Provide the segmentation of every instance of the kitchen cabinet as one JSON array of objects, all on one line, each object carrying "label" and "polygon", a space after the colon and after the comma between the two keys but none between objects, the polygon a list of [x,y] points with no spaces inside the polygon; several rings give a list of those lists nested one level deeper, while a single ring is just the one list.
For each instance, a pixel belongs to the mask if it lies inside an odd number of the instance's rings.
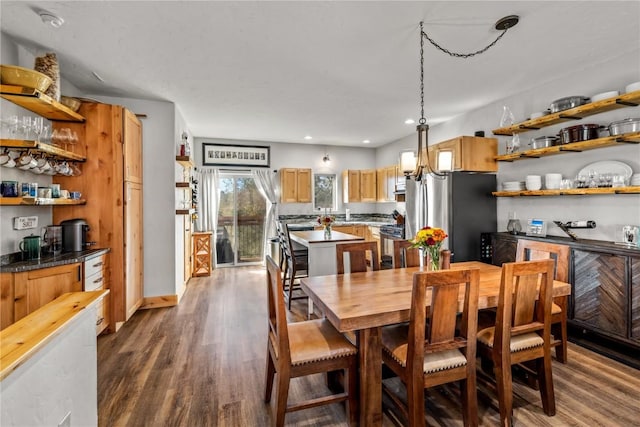
[{"label": "kitchen cabinet", "polygon": [[628,295],[626,283],[626,263],[627,257],[615,254],[583,250],[573,250],[573,263],[574,279],[572,297],[573,295],[573,322],[594,331],[618,338],[626,338],[627,332],[627,307]]},{"label": "kitchen cabinet", "polygon": [[442,170],[443,166],[438,164],[441,153],[449,153],[454,171],[481,172],[496,172],[498,168],[495,158],[497,154],[497,138],[492,138],[465,136],[460,136],[428,147],[429,164],[433,170]]},{"label": "kitchen cabinet", "polygon": [[397,178],[397,166],[388,166],[377,170],[377,175],[376,179],[377,187],[377,202],[395,202],[395,189]]},{"label": "kitchen cabinet", "polygon": [[210,276],[212,269],[212,232],[195,232],[193,235],[193,277]]},{"label": "kitchen cabinet", "polygon": [[14,298],[13,275],[12,273],[0,273],[0,331],[14,322]]},{"label": "kitchen cabinet", "polygon": [[311,169],[281,168],[280,170],[281,192],[281,203],[309,203],[312,201],[311,192]]},{"label": "kitchen cabinet", "polygon": [[[88,260],[83,263],[83,291],[93,291],[104,290],[109,288],[108,278],[106,274],[109,257],[108,253]],[[109,302],[110,298],[107,293],[97,305],[96,316],[96,335],[100,334],[108,327],[109,321]]]},{"label": "kitchen cabinet", "polygon": [[517,237],[509,238],[505,238],[504,235],[497,235],[493,234],[491,238],[492,252],[492,263],[497,266],[502,266],[502,264],[509,262],[515,262],[517,246]]},{"label": "kitchen cabinet", "polygon": [[55,176],[53,181],[61,184],[62,188],[72,188],[80,192],[90,201],[86,205],[74,206],[53,210],[53,222],[58,223],[66,219],[83,218],[89,223],[88,239],[97,246],[111,249],[107,275],[110,279],[110,296],[109,331],[114,332],[130,317],[141,304],[143,299],[143,261],[142,194],[143,190],[141,161],[142,140],[141,125],[135,115],[121,106],[88,102],[84,102],[78,111],[87,120],[83,127],[84,143],[75,145],[76,152],[87,156],[82,175],[69,177]]},{"label": "kitchen cabinet", "polygon": [[630,339],[640,346],[640,257],[632,257],[630,260],[630,265],[631,269],[630,274],[630,286],[631,284],[630,302],[631,322]]},{"label": "kitchen cabinet", "polygon": [[377,173],[375,169],[368,169],[366,170],[346,170],[342,172],[343,182],[343,203],[362,202],[376,202],[377,185],[376,182]]},{"label": "kitchen cabinet", "polygon": [[52,301],[64,293],[71,292],[78,292],[82,290],[82,263],[71,264],[34,270],[12,274],[14,293],[14,316],[12,324],[46,304]]}]

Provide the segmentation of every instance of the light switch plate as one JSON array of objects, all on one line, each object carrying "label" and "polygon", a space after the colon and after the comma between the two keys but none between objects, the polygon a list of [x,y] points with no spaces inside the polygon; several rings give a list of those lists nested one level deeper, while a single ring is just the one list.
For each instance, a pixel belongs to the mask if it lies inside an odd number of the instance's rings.
[{"label": "light switch plate", "polygon": [[14,230],[21,230],[37,228],[38,224],[38,216],[30,216],[28,217],[15,217],[13,226]]}]

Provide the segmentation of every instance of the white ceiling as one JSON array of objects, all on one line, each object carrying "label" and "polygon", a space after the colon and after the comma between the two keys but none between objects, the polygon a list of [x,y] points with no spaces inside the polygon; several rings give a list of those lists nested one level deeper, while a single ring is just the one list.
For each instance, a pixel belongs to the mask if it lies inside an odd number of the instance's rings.
[{"label": "white ceiling", "polygon": [[[640,1],[457,1],[299,2],[128,1],[0,1],[1,29],[35,54],[56,51],[64,78],[88,94],[172,101],[178,106],[194,136],[352,146],[362,146],[362,140],[369,139],[373,148],[413,133],[414,125],[404,125],[405,118],[419,119],[419,22],[424,19],[426,32],[449,50],[469,53],[485,46],[500,33],[493,28],[499,18],[516,13],[522,19],[490,51],[470,59],[452,58],[425,43],[425,114],[430,125],[599,62],[637,49],[640,42]],[[42,23],[37,10],[51,11],[66,20],[58,30]],[[104,78],[104,84],[91,75],[92,70]],[[303,139],[305,134],[314,136],[310,142]]]}]

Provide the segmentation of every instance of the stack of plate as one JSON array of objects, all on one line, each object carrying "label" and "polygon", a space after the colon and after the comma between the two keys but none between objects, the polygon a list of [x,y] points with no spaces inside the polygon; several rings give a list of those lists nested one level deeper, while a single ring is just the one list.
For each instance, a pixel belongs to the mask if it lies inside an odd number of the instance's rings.
[{"label": "stack of plate", "polygon": [[633,174],[630,180],[630,186],[640,186],[640,174],[636,173],[637,174]]},{"label": "stack of plate", "polygon": [[521,191],[525,189],[525,187],[524,182],[516,181],[510,181],[502,183],[503,191]]}]

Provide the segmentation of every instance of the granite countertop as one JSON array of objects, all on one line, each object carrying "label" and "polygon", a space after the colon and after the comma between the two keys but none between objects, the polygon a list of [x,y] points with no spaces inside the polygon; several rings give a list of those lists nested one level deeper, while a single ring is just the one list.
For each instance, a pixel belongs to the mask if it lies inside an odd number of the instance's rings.
[{"label": "granite countertop", "polygon": [[591,250],[596,249],[604,250],[636,256],[640,255],[640,247],[634,246],[629,246],[611,241],[596,240],[579,238],[579,239],[575,241],[568,237],[560,236],[548,235],[544,237],[527,236],[525,233],[521,233],[514,235],[507,232],[496,232],[495,235],[511,240],[524,239],[550,242],[554,243],[565,244],[576,249],[587,249]]},{"label": "granite countertop", "polygon": [[[338,220],[334,222],[333,221],[332,226],[345,226],[354,225],[379,226],[385,225],[396,224],[394,222],[386,221],[376,221],[356,220],[344,221]],[[304,221],[302,222],[292,222],[288,223],[290,229],[294,229],[297,227],[320,227],[321,225],[316,221]]]},{"label": "granite countertop", "polygon": [[39,260],[21,261],[10,262],[0,265],[0,273],[15,273],[28,271],[82,262],[109,252],[111,248],[103,248],[101,249],[91,249],[82,251],[65,253],[54,256],[42,256]]}]

